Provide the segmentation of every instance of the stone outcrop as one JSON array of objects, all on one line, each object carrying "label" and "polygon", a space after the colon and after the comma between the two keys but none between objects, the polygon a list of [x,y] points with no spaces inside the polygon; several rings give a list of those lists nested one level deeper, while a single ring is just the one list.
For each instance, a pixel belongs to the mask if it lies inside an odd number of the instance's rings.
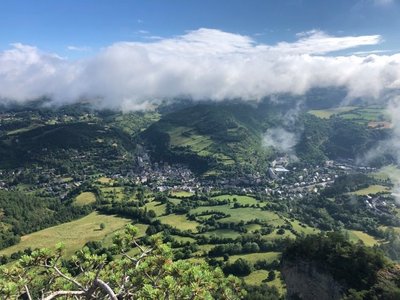
[{"label": "stone outcrop", "polygon": [[283,262],[281,271],[287,287],[287,299],[320,300],[334,300],[341,299],[345,290],[343,286],[339,283],[328,273],[319,268],[312,262],[299,261],[297,262]]}]

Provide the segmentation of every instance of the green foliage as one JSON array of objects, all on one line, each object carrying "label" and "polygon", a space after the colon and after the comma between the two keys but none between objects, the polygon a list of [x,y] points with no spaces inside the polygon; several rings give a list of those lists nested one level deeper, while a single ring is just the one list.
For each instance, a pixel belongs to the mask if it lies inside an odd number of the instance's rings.
[{"label": "green foliage", "polygon": [[0,249],[13,245],[19,241],[19,236],[32,232],[57,224],[66,222],[84,215],[90,212],[90,208],[86,207],[77,207],[66,204],[57,199],[49,198],[42,198],[17,192],[0,191]]},{"label": "green foliage", "polygon": [[[299,118],[297,126],[303,128],[301,136],[296,148],[296,152],[302,161],[310,163],[322,163],[328,158],[332,159],[345,158],[356,158],[361,157],[376,145],[376,143],[389,137],[390,132],[387,130],[378,130],[370,129],[366,126],[358,124],[350,120],[344,120],[339,117],[335,117],[328,119],[321,119],[309,114],[304,114]],[[380,158],[380,162],[386,162],[394,158],[389,156]]]},{"label": "green foliage", "polygon": [[233,263],[231,264],[228,263],[224,268],[225,275],[226,274],[232,274],[236,276],[246,276],[250,274],[252,270],[252,266],[247,260],[240,258]]},{"label": "green foliage", "polygon": [[247,285],[246,287],[247,295],[243,298],[246,300],[277,300],[282,299],[284,298],[279,295],[279,291],[274,287],[271,287],[265,284],[262,284],[258,286],[253,286]]},{"label": "green foliage", "polygon": [[[147,246],[140,245],[135,236],[138,230],[129,224],[123,232],[117,234],[114,239],[113,252],[120,257],[110,261],[105,254],[95,254],[86,247],[76,253],[70,261],[63,261],[63,245],[58,245],[55,252],[45,249],[33,251],[31,255],[25,255],[14,266],[7,268],[3,266],[0,270],[0,292],[4,299],[14,299],[29,293],[33,298],[48,297],[47,299],[57,294],[66,295],[75,295],[77,299],[93,298],[98,299],[158,299],[240,299],[245,293],[238,279],[232,276],[226,277],[220,269],[213,269],[205,264],[194,264],[184,261],[171,261],[172,253],[170,248],[156,239],[152,239]],[[128,252],[134,246],[140,254],[132,257]]]},{"label": "green foliage", "polygon": [[373,286],[378,283],[379,273],[382,269],[390,267],[389,262],[385,257],[382,252],[376,249],[367,247],[362,244],[354,244],[348,241],[345,236],[338,232],[330,232],[325,234],[311,235],[299,238],[288,245],[282,255],[283,264],[289,264],[299,262],[308,262],[316,265],[319,269],[332,275],[334,279],[342,284],[348,289],[352,289],[358,291],[368,290]]},{"label": "green foliage", "polygon": [[[208,104],[195,105],[163,116],[160,121],[150,126],[142,135],[152,149],[155,158],[174,162],[187,163],[193,170],[201,173],[215,167],[229,168],[232,163],[243,165],[250,163],[254,166],[256,161],[248,161],[260,158],[266,154],[261,144],[261,138],[263,131],[262,125],[264,116],[254,107],[243,104]],[[249,157],[249,151],[257,155]]]},{"label": "green foliage", "polygon": [[324,190],[322,194],[327,197],[333,197],[341,194],[350,192],[365,188],[374,182],[372,178],[364,174],[360,173],[356,173],[354,174],[348,174],[340,176],[336,178],[333,184],[329,187]]}]

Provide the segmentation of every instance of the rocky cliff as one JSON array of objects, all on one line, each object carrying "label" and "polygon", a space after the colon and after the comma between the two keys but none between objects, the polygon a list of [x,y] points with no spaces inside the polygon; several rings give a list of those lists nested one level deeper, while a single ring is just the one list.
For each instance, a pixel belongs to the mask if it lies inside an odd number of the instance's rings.
[{"label": "rocky cliff", "polygon": [[345,290],[345,288],[340,284],[328,273],[320,268],[317,267],[315,263],[303,261],[296,262],[283,262],[281,271],[287,287],[287,299],[320,300],[332,300],[341,299]]}]

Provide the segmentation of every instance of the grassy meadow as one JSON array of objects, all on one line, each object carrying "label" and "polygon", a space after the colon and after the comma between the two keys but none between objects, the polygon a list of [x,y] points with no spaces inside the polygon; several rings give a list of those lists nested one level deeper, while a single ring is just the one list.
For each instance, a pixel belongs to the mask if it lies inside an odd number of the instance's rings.
[{"label": "grassy meadow", "polygon": [[94,194],[95,193],[89,192],[84,192],[82,193],[76,197],[75,202],[74,200],[74,205],[82,206],[85,205],[91,204],[95,202],[96,202],[96,198]]},{"label": "grassy meadow", "polygon": [[321,110],[310,110],[309,113],[317,117],[324,119],[328,119],[332,116],[347,112],[353,111],[354,110],[358,108],[354,106],[342,106],[344,107],[333,108]]},{"label": "grassy meadow", "polygon": [[[47,248],[53,248],[57,243],[62,242],[66,244],[66,254],[71,255],[89,241],[101,241],[130,222],[130,220],[114,216],[102,215],[94,212],[80,219],[55,226],[30,234],[21,237],[21,242],[15,245],[0,251],[0,255],[9,255],[15,252],[24,250],[29,247],[33,249],[46,247]],[[105,228],[100,231],[100,224],[105,223]]]},{"label": "grassy meadow", "polygon": [[373,195],[379,193],[386,193],[390,191],[390,190],[388,187],[380,185],[370,185],[369,187],[352,192],[349,194],[359,195],[357,196]]}]

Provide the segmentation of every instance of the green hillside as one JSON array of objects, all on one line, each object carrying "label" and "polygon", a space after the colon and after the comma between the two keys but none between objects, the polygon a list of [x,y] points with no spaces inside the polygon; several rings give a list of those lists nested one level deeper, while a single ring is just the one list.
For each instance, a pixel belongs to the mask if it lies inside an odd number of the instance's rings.
[{"label": "green hillside", "polygon": [[265,165],[265,161],[269,154],[262,146],[262,138],[264,123],[262,114],[253,106],[242,104],[199,104],[166,115],[143,132],[142,136],[150,147],[156,159],[166,160],[173,162],[184,162],[189,164],[194,171],[203,172],[213,168],[222,168],[227,169],[231,166]]},{"label": "green hillside", "polygon": [[[79,122],[74,123],[63,123],[51,125],[42,125],[33,129],[29,128],[1,136],[0,139],[0,163],[5,166],[12,167],[20,167],[28,164],[45,162],[57,166],[66,166],[71,163],[71,157],[77,156],[84,157],[95,165],[99,165],[99,158],[105,158],[109,161],[115,160],[134,151],[135,145],[129,135],[121,130],[116,128],[110,127],[101,123],[97,124]],[[69,161],[64,159],[69,156]]]},{"label": "green hillside", "polygon": [[[322,119],[305,112],[297,112],[294,116],[290,115],[290,106],[263,102],[255,106],[233,103],[199,104],[184,108],[164,115],[159,121],[154,123],[141,134],[155,159],[164,161],[186,163],[195,171],[201,173],[214,169],[221,170],[244,169],[261,170],[265,168],[275,153],[273,149],[263,146],[263,140],[266,130],[270,128],[283,128],[297,137],[297,144],[294,150],[302,162],[310,163],[314,162],[321,163],[327,159],[350,158],[360,158],[376,145],[377,141],[389,138],[390,129],[379,129],[371,128],[352,120],[345,120],[333,117],[328,119]],[[391,157],[381,158],[386,162]]]}]

